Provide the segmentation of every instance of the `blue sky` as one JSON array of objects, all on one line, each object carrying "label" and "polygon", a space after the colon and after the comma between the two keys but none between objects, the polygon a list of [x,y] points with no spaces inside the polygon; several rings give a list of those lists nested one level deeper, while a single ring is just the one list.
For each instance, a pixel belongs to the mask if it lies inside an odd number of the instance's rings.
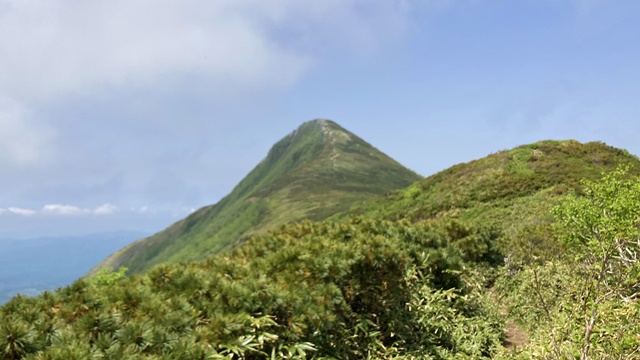
[{"label": "blue sky", "polygon": [[0,236],[66,235],[115,230],[157,231],[199,207],[220,200],[265,156],[270,146],[303,122],[315,118],[331,118],[413,170],[425,176],[496,151],[544,139],[598,140],[640,155],[640,64],[640,2],[632,0],[332,0],[309,2],[294,0],[184,0],[178,1],[126,0],[71,2],[63,0],[0,0]]}]

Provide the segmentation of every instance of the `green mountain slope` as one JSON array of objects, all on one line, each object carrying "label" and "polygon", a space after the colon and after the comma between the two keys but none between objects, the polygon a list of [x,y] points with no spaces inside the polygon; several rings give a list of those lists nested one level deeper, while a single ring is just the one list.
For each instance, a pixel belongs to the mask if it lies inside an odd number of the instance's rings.
[{"label": "green mountain slope", "polygon": [[626,151],[598,142],[583,143],[573,140],[560,141],[548,140],[498,152],[477,160],[453,166],[399,191],[393,192],[383,199],[355,205],[351,212],[368,217],[394,220],[407,219],[413,222],[430,219],[444,218],[478,222],[487,225],[494,225],[501,229],[506,238],[512,237],[528,225],[543,222],[549,217],[549,213],[563,195],[574,192],[581,192],[581,179],[598,180],[602,173],[611,171],[621,164],[632,163],[631,175],[640,175],[640,160]]},{"label": "green mountain slope", "polygon": [[[96,277],[80,279],[71,286],[31,298],[18,296],[0,308],[0,358],[15,359],[129,358],[150,359],[238,358],[243,359],[283,358],[380,359],[493,359],[636,358],[640,342],[640,266],[638,237],[640,233],[640,160],[624,151],[599,143],[582,144],[575,141],[544,141],[496,153],[475,161],[453,167],[381,198],[351,206],[360,216],[339,215],[321,222],[299,221],[256,236],[228,252],[187,264],[164,264],[128,278],[122,273],[101,273]],[[310,122],[277,145],[261,166],[273,158],[273,171],[258,172],[263,176],[241,183],[232,195],[251,200],[261,191],[274,195],[288,186],[276,186],[278,179],[303,176],[306,166],[317,166],[312,173],[323,173],[324,145],[302,165],[279,167],[281,159],[293,159],[286,147],[298,149],[296,137],[329,127],[340,130],[334,123]],[[527,247],[515,267],[502,261],[511,249],[499,246],[501,241],[516,234]],[[529,224],[547,223],[556,219],[562,225],[547,233],[521,231]],[[581,179],[599,179],[601,174],[623,164],[631,164],[631,171],[618,170],[596,183],[580,184]],[[516,346],[506,328],[526,334]],[[556,242],[561,245],[551,251],[543,247]],[[555,204],[561,204],[552,214],[548,210]],[[362,174],[351,167],[347,174]],[[272,199],[263,193],[259,199]]]},{"label": "green mountain slope", "polygon": [[202,208],[166,229],[148,238],[139,240],[109,257],[96,268],[125,266],[133,272],[141,272],[156,264],[167,262],[191,261],[204,258],[234,245],[253,234],[261,233],[293,221],[303,219],[321,220],[335,213],[344,211],[354,204],[370,197],[405,187],[422,178],[330,120],[314,120],[306,123],[274,145],[264,160],[240,182],[232,192],[215,205]]}]

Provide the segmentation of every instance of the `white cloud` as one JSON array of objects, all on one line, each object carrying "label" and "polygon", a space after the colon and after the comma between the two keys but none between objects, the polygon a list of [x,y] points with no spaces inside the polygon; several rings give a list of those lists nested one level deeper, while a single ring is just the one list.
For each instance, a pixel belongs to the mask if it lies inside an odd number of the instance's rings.
[{"label": "white cloud", "polygon": [[313,56],[325,49],[337,46],[346,48],[369,47],[402,28],[406,9],[399,1],[331,0],[315,2],[301,2],[297,0],[278,0],[265,2],[260,0],[184,0],[180,1],[128,0],[73,2],[62,0],[0,0],[0,92],[21,99],[45,99],[72,94],[85,94],[111,87],[149,85],[183,75],[196,75],[251,87],[286,85],[297,80],[313,62]]},{"label": "white cloud", "polygon": [[149,206],[145,205],[141,207],[138,210],[139,213],[147,213],[149,210]]},{"label": "white cloud", "polygon": [[37,212],[33,210],[29,209],[20,208],[14,207],[9,207],[8,210],[10,212],[17,215],[26,216],[32,216],[37,214]]},{"label": "white cloud", "polygon": [[42,212],[43,214],[60,215],[68,216],[69,215],[77,215],[84,214],[88,213],[88,210],[84,209],[74,206],[70,205],[52,204],[48,204],[43,207]]},{"label": "white cloud", "polygon": [[109,215],[115,213],[118,209],[117,207],[111,204],[107,203],[96,208],[93,212],[94,214],[99,215]]}]

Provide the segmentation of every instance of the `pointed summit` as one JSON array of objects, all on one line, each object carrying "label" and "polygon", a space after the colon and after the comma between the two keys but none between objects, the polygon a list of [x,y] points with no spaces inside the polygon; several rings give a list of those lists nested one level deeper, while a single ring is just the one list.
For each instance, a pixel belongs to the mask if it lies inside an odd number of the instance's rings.
[{"label": "pointed summit", "polygon": [[198,260],[237,245],[249,236],[267,231],[293,221],[304,219],[321,220],[336,213],[348,210],[353,204],[393,190],[405,187],[421,178],[363,140],[330,120],[318,119],[307,122],[275,144],[264,159],[239,183],[231,193],[216,204],[202,208],[166,229],[150,237],[139,240],[109,257],[95,268],[125,266],[133,272],[142,272],[159,263]]}]

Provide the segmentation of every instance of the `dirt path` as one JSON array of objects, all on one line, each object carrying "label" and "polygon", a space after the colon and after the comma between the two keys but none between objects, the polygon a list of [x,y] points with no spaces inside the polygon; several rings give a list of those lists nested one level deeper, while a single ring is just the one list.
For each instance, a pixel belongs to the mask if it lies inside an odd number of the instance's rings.
[{"label": "dirt path", "polygon": [[[513,320],[507,319],[505,326],[505,340],[503,344],[505,348],[510,350],[514,350],[527,344],[528,343],[526,332],[519,327]],[[496,291],[493,287],[489,289],[490,295],[497,304],[499,304],[500,309],[500,313],[506,317],[508,313],[507,305],[503,303]]]},{"label": "dirt path", "polygon": [[332,153],[330,157],[330,159],[332,162],[332,168],[335,173],[336,167],[336,161],[339,155],[336,150],[335,145],[335,137],[331,135],[331,131],[329,128],[325,120],[320,120],[321,127],[324,138],[329,138],[331,151]]},{"label": "dirt path", "polygon": [[507,320],[505,327],[505,333],[506,337],[504,345],[507,349],[513,350],[526,344],[527,344],[527,337],[525,332],[516,324],[511,320]]}]

